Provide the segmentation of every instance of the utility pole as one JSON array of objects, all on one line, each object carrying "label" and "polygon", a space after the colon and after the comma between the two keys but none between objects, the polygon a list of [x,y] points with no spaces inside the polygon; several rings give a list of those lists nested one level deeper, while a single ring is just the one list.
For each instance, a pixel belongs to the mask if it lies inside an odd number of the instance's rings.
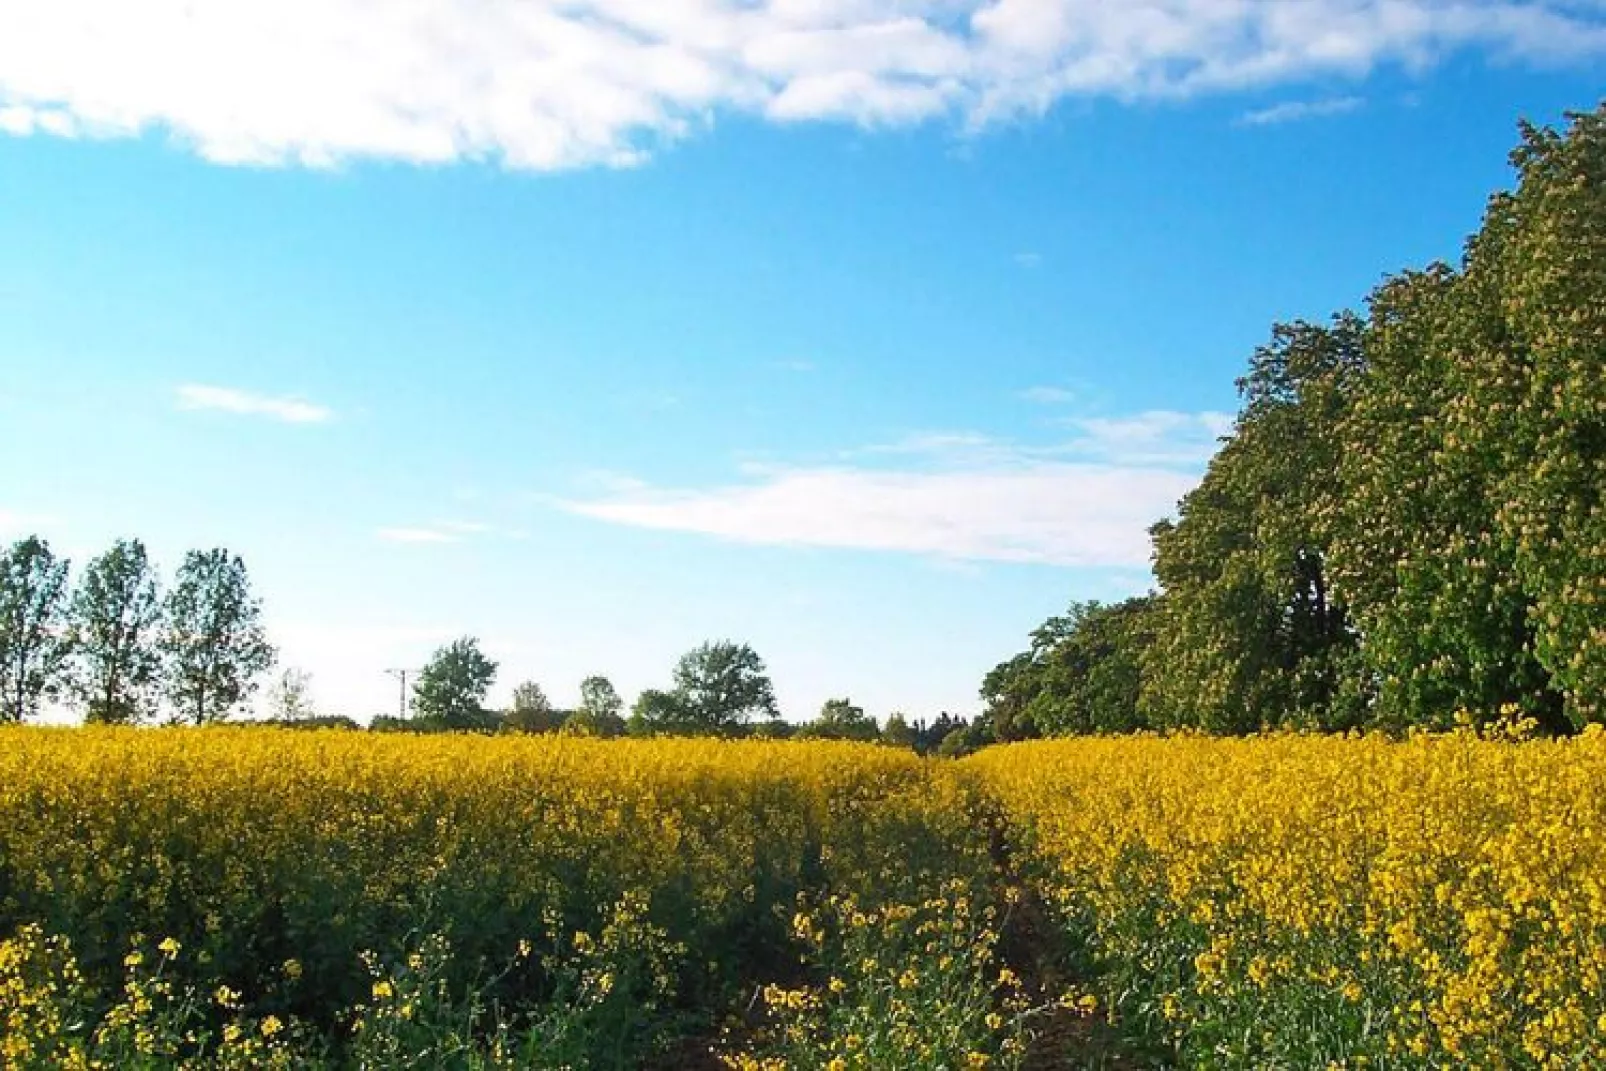
[{"label": "utility pole", "polygon": [[404,721],[407,716],[407,682],[409,674],[417,674],[417,670],[402,668],[392,668],[384,671],[399,680],[399,698],[398,717]]}]

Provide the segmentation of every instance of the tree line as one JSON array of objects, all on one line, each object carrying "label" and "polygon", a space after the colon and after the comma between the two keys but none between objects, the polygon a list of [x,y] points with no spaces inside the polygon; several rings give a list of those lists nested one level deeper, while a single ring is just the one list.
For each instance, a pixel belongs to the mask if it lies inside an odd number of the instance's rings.
[{"label": "tree line", "polygon": [[1606,111],[1605,104],[1555,130],[1522,125],[1515,190],[1495,194],[1458,267],[1441,263],[1387,279],[1371,293],[1364,310],[1342,312],[1326,323],[1279,324],[1238,382],[1241,410],[1201,482],[1151,534],[1157,591],[1113,605],[1079,602],[1032,633],[1030,648],[989,672],[980,691],[987,705],[970,742],[1044,735],[1189,727],[1230,734],[1286,725],[1320,730],[1442,728],[1457,722],[1524,717],[1555,733],[1606,720]]},{"label": "tree line", "polygon": [[[68,564],[40,536],[27,536],[0,553],[0,722],[19,722],[38,715],[48,703],[72,706],[90,723],[133,724],[160,721],[206,724],[226,721],[252,697],[278,658],[261,624],[262,608],[240,557],[222,548],[187,553],[167,589],[141,540],[121,540],[90,562],[72,584]],[[814,720],[797,726],[782,719],[764,662],[750,646],[729,641],[706,642],[679,659],[668,688],[644,690],[630,711],[609,679],[595,674],[580,683],[580,704],[572,710],[557,709],[533,680],[515,686],[508,709],[494,710],[485,704],[499,668],[470,636],[436,650],[413,684],[409,716],[377,715],[369,724],[376,731],[560,732],[597,736],[701,735],[722,737],[811,738],[873,741],[935,753],[968,722],[945,713],[929,723],[894,713],[882,725],[849,699],[829,699]],[[272,687],[267,720],[296,727],[359,727],[352,718],[317,712],[306,673],[287,668]]]},{"label": "tree line", "polygon": [[90,562],[76,584],[69,584],[69,562],[53,553],[47,541],[31,535],[12,544],[0,557],[0,722],[18,722],[38,714],[45,703],[72,703],[90,723],[134,723],[164,715],[170,720],[201,724],[224,719],[256,690],[260,676],[275,663],[276,654],[261,625],[261,606],[252,594],[245,566],[239,557],[222,548],[187,552],[166,591],[142,541],[124,539]]},{"label": "tree line", "polygon": [[580,683],[580,704],[572,710],[555,708],[538,682],[524,681],[513,688],[511,705],[505,710],[490,709],[485,702],[500,666],[482,652],[477,638],[465,636],[437,650],[414,683],[410,716],[377,716],[369,725],[376,731],[456,731],[548,733],[594,736],[703,736],[723,738],[833,739],[883,743],[927,753],[952,752],[970,723],[945,712],[929,723],[893,713],[881,724],[848,698],[827,699],[817,717],[800,725],[782,719],[764,660],[748,645],[727,640],[709,641],[683,654],[674,667],[669,688],[643,690],[627,715],[624,701],[608,677],[593,674]]}]

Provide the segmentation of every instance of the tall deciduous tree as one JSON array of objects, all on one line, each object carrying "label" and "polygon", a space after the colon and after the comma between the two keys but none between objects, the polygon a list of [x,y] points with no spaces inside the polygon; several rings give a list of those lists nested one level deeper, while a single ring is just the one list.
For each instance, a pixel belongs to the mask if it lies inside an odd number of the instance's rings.
[{"label": "tall deciduous tree", "polygon": [[1155,571],[1164,594],[1143,676],[1142,710],[1157,725],[1196,725],[1216,731],[1238,732],[1287,723],[1338,728],[1363,720],[1366,699],[1353,656],[1357,639],[1329,577],[1330,526],[1327,521],[1341,493],[1332,476],[1340,461],[1339,426],[1365,363],[1362,321],[1346,314],[1327,326],[1299,323],[1276,326],[1270,343],[1255,353],[1249,374],[1238,384],[1244,401],[1232,435],[1212,461],[1200,485],[1182,499],[1177,520],[1153,527]]},{"label": "tall deciduous tree", "polygon": [[738,732],[754,715],[777,716],[777,706],[772,685],[763,661],[750,646],[727,641],[712,641],[699,646],[681,657],[674,673],[675,693],[682,702],[692,724],[699,730],[721,734]]},{"label": "tall deciduous tree", "polygon": [[156,574],[141,540],[122,540],[88,564],[73,593],[70,609],[71,632],[80,667],[74,685],[85,706],[88,722],[127,723],[140,720],[149,710],[161,670],[160,638],[164,613]]},{"label": "tall deciduous tree", "polygon": [[504,728],[512,731],[538,733],[556,731],[565,719],[560,712],[556,711],[540,685],[532,681],[525,681],[513,689],[512,703],[504,719]]},{"label": "tall deciduous tree", "polygon": [[448,729],[480,729],[490,724],[483,702],[495,678],[498,665],[480,651],[478,640],[472,637],[463,637],[438,650],[421,672],[414,688],[414,710],[422,717],[435,719]]},{"label": "tall deciduous tree", "polygon": [[173,587],[165,602],[166,629],[160,647],[164,658],[166,691],[176,719],[200,725],[224,719],[257,689],[260,676],[272,666],[277,656],[261,624],[261,603],[253,597],[243,561],[223,548],[188,552],[176,574]]},{"label": "tall deciduous tree", "polygon": [[55,698],[62,690],[71,649],[66,620],[68,562],[53,555],[46,540],[31,535],[13,544],[0,558],[0,721],[18,722],[37,713],[43,701]]},{"label": "tall deciduous tree", "polygon": [[611,737],[623,734],[627,727],[622,715],[623,701],[609,679],[598,674],[584,679],[580,686],[580,706],[565,720],[564,731],[580,735]]},{"label": "tall deciduous tree", "polygon": [[1573,116],[1567,132],[1526,128],[1513,160],[1520,179],[1515,191],[1493,196],[1481,230],[1470,240],[1460,271],[1441,265],[1391,281],[1372,297],[1369,372],[1348,425],[1342,477],[1346,493],[1334,556],[1340,582],[1349,591],[1386,717],[1405,724],[1446,724],[1459,708],[1484,719],[1514,707],[1554,728],[1606,719],[1606,413],[1606,108],[1605,104],[1592,114]]}]

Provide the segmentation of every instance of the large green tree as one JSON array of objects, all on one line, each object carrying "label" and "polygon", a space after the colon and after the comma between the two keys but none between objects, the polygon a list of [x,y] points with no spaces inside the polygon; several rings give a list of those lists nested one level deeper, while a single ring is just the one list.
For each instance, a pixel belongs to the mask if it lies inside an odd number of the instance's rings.
[{"label": "large green tree", "polygon": [[56,557],[45,540],[31,535],[14,543],[0,558],[0,722],[19,722],[37,713],[42,703],[59,695],[65,683],[71,647],[66,618],[68,561]]},{"label": "large green tree", "polygon": [[164,612],[156,574],[141,540],[119,540],[112,548],[89,563],[74,590],[70,607],[71,633],[78,660],[75,689],[86,706],[86,719],[91,722],[124,723],[139,721],[149,712],[160,677],[162,659],[159,646]]},{"label": "large green tree", "polygon": [[414,710],[419,717],[436,722],[443,728],[455,730],[485,729],[494,720],[485,709],[484,700],[495,678],[498,665],[482,653],[477,638],[462,637],[437,650],[420,673],[414,688]]},{"label": "large green tree", "polygon": [[1363,321],[1346,313],[1327,326],[1301,323],[1277,326],[1238,385],[1243,402],[1232,435],[1211,462],[1200,485],[1181,500],[1177,519],[1153,527],[1155,572],[1164,594],[1154,618],[1154,641],[1145,655],[1141,707],[1145,719],[1158,726],[1195,725],[1215,731],[1242,732],[1285,723],[1338,729],[1366,719],[1366,683],[1355,659],[1357,640],[1342,599],[1329,578],[1330,517],[1342,492],[1332,478],[1342,451],[1338,429],[1365,363]]},{"label": "large green tree", "polygon": [[983,681],[981,696],[986,704],[983,719],[995,739],[1006,741],[1036,736],[1134,731],[1145,726],[1138,709],[1141,663],[1151,641],[1156,599],[1145,595],[1108,606],[1095,602],[1072,603],[1066,614],[1052,617],[1032,633],[1030,649],[995,667]]},{"label": "large green tree", "polygon": [[1344,431],[1342,479],[1346,493],[1334,550],[1335,568],[1365,636],[1365,658],[1378,679],[1382,716],[1402,724],[1446,724],[1460,710],[1485,719],[1515,708],[1556,729],[1606,717],[1606,435],[1606,107],[1573,118],[1565,133],[1526,127],[1515,155],[1517,189],[1496,195],[1458,270],[1442,265],[1394,279],[1373,295],[1368,345],[1370,368]]},{"label": "large green tree", "polygon": [[164,685],[176,719],[201,724],[223,720],[256,690],[261,675],[273,666],[277,653],[268,641],[261,620],[261,604],[252,594],[246,567],[240,557],[221,548],[187,552],[164,604],[165,630],[159,645],[164,661]]},{"label": "large green tree", "polygon": [[776,717],[777,707],[772,684],[762,659],[750,646],[727,641],[712,641],[701,645],[682,656],[674,671],[674,693],[678,697],[691,724],[701,731],[727,735],[737,733],[756,716]]}]

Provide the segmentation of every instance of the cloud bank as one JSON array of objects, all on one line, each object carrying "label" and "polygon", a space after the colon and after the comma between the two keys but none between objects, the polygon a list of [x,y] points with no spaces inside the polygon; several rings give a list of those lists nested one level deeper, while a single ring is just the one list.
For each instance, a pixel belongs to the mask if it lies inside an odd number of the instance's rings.
[{"label": "cloud bank", "polygon": [[657,146],[700,131],[722,114],[756,115],[777,123],[826,120],[879,128],[946,118],[966,130],[1037,113],[1066,98],[1160,99],[1292,86],[1318,79],[1360,80],[1382,65],[1422,70],[1455,52],[1478,51],[1505,62],[1582,62],[1606,52],[1606,9],[1580,0],[821,0],[236,0],[10,0],[0,8],[0,132],[71,137],[127,137],[160,130],[210,160],[227,163],[328,165],[365,158],[431,163],[490,158],[510,168],[541,170],[638,163]]},{"label": "cloud bank", "polygon": [[856,462],[810,467],[750,468],[742,481],[708,488],[656,488],[631,481],[592,497],[558,502],[569,512],[616,524],[701,534],[744,543],[897,551],[953,560],[1020,562],[1066,566],[1144,568],[1149,564],[1148,526],[1170,512],[1192,486],[1230,419],[1221,414],[1156,411],[1125,418],[1078,420],[1072,440],[1046,447],[1023,447],[971,434],[921,435],[900,443],[852,452]]}]

